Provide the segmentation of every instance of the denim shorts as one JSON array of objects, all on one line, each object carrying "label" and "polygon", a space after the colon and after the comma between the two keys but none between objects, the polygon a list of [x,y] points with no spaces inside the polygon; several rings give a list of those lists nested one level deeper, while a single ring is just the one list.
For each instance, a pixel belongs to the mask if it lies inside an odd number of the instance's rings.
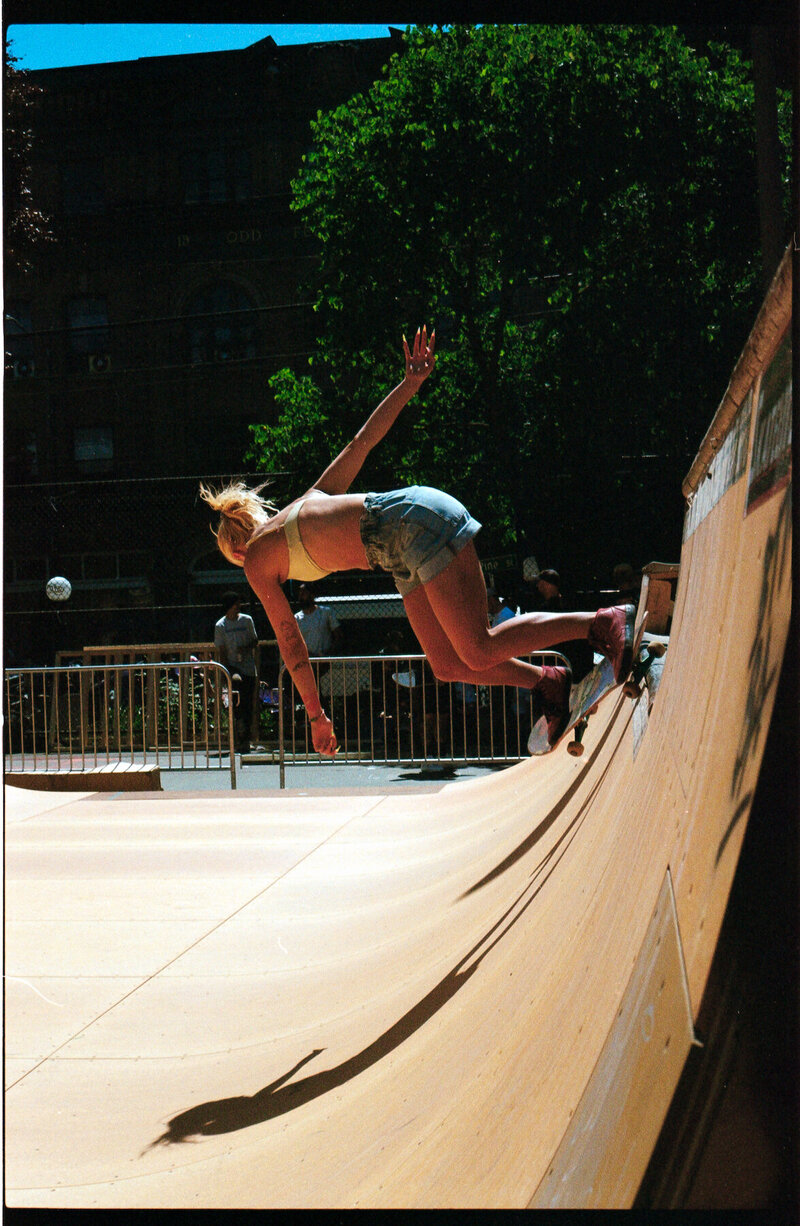
[{"label": "denim shorts", "polygon": [[391,572],[400,595],[406,595],[416,587],[431,580],[447,566],[464,545],[476,535],[481,526],[456,499],[436,489],[419,486],[379,494],[366,494],[360,528],[362,541],[371,567]]}]

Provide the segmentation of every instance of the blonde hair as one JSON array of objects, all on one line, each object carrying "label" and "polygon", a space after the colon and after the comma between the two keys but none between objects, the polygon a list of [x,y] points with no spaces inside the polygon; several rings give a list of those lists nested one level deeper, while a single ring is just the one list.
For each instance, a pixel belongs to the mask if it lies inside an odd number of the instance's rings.
[{"label": "blonde hair", "polygon": [[264,485],[251,489],[240,481],[234,481],[217,491],[201,483],[199,489],[200,497],[221,515],[217,530],[211,529],[224,556],[236,565],[243,565],[242,559],[235,554],[245,549],[255,529],[268,521],[279,510],[260,495]]}]

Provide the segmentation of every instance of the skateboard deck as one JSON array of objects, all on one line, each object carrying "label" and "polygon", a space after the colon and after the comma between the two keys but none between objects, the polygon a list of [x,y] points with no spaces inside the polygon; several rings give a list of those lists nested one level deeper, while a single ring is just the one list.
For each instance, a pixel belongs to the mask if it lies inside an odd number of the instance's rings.
[{"label": "skateboard deck", "polygon": [[[573,732],[573,738],[568,745],[568,752],[573,756],[580,756],[584,751],[582,739],[590,717],[596,710],[600,702],[614,690],[626,684],[631,674],[630,670],[617,681],[614,677],[611,661],[606,658],[598,664],[579,682],[572,686],[570,694],[570,718],[560,737],[551,744],[548,739],[547,724],[545,717],[541,717],[532,729],[528,741],[528,752],[533,756],[545,755],[556,749],[563,739]],[[638,659],[647,617],[646,611],[635,625],[631,660],[633,665]]]}]

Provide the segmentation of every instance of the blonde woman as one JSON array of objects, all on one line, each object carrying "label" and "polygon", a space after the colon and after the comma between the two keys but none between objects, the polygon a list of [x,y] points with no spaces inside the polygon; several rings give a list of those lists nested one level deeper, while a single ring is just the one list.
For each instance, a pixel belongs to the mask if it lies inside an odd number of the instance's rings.
[{"label": "blonde woman", "polygon": [[236,482],[217,492],[200,485],[201,496],[221,515],[216,535],[220,550],[232,562],[242,567],[272,626],[284,661],[306,708],[316,752],[332,757],[338,748],[333,726],[322,706],[306,647],[282,586],[288,579],[311,582],[337,571],[383,569],[392,573],[412,627],[437,679],[479,685],[507,685],[533,690],[534,720],[545,714],[551,742],[557,738],[567,721],[571,675],[567,668],[531,665],[516,658],[571,639],[587,639],[594,649],[611,658],[618,679],[630,669],[634,611],[632,605],[583,613],[528,613],[490,627],[485,580],[473,540],[481,526],[458,501],[441,491],[418,485],[385,493],[349,493],[369,452],[379,443],[435,366],[435,335],[422,326],[410,348],[404,336],[405,375],[318,479],[302,496],[280,509],[269,504],[258,491]]}]

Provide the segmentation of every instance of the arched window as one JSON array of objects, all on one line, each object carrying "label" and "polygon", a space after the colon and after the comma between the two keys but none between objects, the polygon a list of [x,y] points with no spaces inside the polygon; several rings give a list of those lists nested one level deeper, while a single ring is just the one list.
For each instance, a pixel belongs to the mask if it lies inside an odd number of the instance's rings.
[{"label": "arched window", "polygon": [[195,293],[187,304],[186,315],[187,341],[189,362],[197,364],[251,358],[256,355],[256,316],[251,298],[241,287],[230,283],[218,283],[203,288]]}]

